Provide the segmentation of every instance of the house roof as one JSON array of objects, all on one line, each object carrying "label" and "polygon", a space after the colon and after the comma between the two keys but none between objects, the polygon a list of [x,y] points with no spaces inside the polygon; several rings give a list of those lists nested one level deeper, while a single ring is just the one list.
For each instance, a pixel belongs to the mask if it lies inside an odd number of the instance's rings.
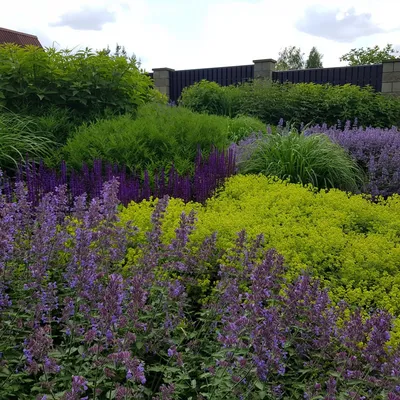
[{"label": "house roof", "polygon": [[7,43],[12,43],[17,44],[22,46],[29,45],[34,45],[39,47],[43,47],[42,46],[37,37],[37,36],[16,31],[15,31],[0,27],[0,44]]}]

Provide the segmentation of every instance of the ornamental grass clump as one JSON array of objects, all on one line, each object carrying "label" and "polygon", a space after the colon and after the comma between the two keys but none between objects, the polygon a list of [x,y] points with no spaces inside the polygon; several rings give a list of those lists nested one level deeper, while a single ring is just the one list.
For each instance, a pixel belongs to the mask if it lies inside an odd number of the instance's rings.
[{"label": "ornamental grass clump", "polygon": [[4,170],[13,170],[17,169],[19,163],[23,161],[27,156],[33,159],[44,158],[50,155],[56,144],[48,135],[45,131],[41,131],[39,127],[32,118],[20,116],[10,112],[6,112],[0,109],[0,168]]},{"label": "ornamental grass clump", "polygon": [[238,160],[239,173],[248,174],[262,174],[268,176],[275,176],[293,183],[311,184],[319,189],[334,188],[355,192],[359,191],[365,181],[361,170],[353,159],[337,144],[332,142],[325,135],[317,135],[307,136],[292,129],[281,129],[279,132],[260,137],[242,152],[243,158]]},{"label": "ornamental grass clump", "polygon": [[[69,209],[64,186],[46,195],[34,212],[21,183],[16,186],[14,203],[0,196],[0,377],[0,398],[15,399],[158,399],[231,399],[235,398],[286,399],[301,398],[400,399],[400,349],[387,347],[393,318],[387,313],[377,310],[365,316],[341,303],[338,308],[331,304],[326,290],[322,290],[318,281],[305,274],[289,284],[284,280],[285,266],[283,259],[275,250],[265,250],[263,235],[249,241],[244,231],[240,232],[232,249],[218,250],[216,233],[206,237],[200,245],[192,246],[190,239],[195,229],[196,214],[192,211],[181,215],[173,238],[166,243],[163,239],[163,224],[168,208],[168,197],[161,198],[153,209],[150,229],[144,233],[145,240],[138,244],[134,239],[138,232],[132,223],[121,224],[117,212],[118,183],[115,179],[105,184],[100,197],[87,204],[85,196],[77,197],[73,207]],[[134,263],[125,256],[129,247],[136,255]],[[199,301],[199,292],[204,286],[203,301]]]}]

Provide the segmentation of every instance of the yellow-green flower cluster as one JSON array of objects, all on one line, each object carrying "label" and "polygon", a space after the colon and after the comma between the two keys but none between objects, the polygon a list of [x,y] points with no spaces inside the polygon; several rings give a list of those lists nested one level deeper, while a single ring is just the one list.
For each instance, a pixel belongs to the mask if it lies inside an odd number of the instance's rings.
[{"label": "yellow-green flower cluster", "polygon": [[[182,211],[188,212],[192,209],[197,211],[196,228],[190,238],[195,247],[208,235],[217,232],[219,247],[225,249],[232,247],[240,230],[245,229],[249,237],[254,238],[260,233],[264,234],[266,247],[275,249],[284,256],[288,269],[288,278],[292,279],[303,271],[311,271],[314,276],[320,278],[330,289],[333,300],[344,299],[353,305],[368,308],[382,308],[400,316],[400,227],[400,195],[374,203],[359,195],[350,195],[339,190],[321,191],[267,177],[250,175],[244,176],[238,175],[227,181],[223,190],[205,204],[191,203],[185,204],[180,200],[171,198],[163,225],[164,240],[169,241],[173,237]],[[150,216],[157,199],[136,204],[132,203],[120,213],[122,222],[130,220],[140,229],[139,242],[150,227]]]}]

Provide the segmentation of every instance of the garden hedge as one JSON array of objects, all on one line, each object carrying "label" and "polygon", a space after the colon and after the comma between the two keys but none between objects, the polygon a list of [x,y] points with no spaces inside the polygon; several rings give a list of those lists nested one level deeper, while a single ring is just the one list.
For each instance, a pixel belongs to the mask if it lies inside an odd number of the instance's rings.
[{"label": "garden hedge", "polygon": [[184,89],[179,100],[179,104],[194,111],[233,116],[241,114],[256,117],[271,125],[277,125],[281,118],[294,124],[322,124],[335,125],[338,120],[343,121],[358,119],[359,124],[363,126],[388,127],[400,124],[400,99],[376,93],[371,87],[360,87],[348,84],[342,86],[326,84],[302,83],[297,84],[287,83],[283,84],[262,80],[256,80],[236,86],[222,87],[215,83],[202,81]]}]

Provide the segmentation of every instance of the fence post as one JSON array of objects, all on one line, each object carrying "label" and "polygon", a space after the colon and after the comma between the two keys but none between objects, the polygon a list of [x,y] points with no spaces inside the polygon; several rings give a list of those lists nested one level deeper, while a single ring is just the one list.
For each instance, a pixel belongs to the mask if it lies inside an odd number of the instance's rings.
[{"label": "fence post", "polygon": [[382,85],[382,94],[388,94],[400,96],[400,59],[396,59],[383,62]]},{"label": "fence post", "polygon": [[154,84],[155,88],[159,90],[162,94],[165,94],[169,99],[170,95],[170,80],[171,72],[172,72],[176,71],[174,69],[168,68],[164,67],[166,68],[156,68],[152,69],[153,71],[153,76]]},{"label": "fence post", "polygon": [[272,59],[263,59],[259,60],[253,60],[254,66],[254,79],[261,78],[265,78],[273,80],[272,79],[272,74],[275,69],[276,60]]}]

